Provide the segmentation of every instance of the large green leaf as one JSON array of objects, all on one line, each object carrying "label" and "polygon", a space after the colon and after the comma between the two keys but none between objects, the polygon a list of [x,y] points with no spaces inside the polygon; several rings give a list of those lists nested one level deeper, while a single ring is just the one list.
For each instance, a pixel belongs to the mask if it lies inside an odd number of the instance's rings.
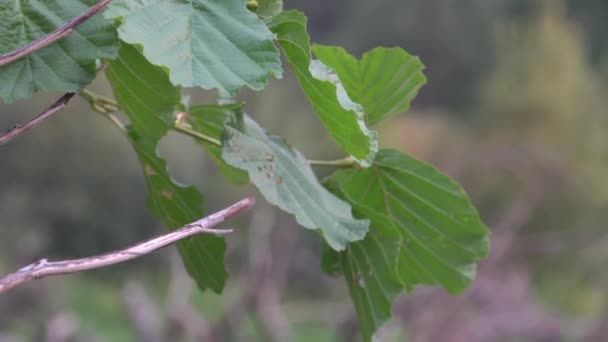
[{"label": "large green leaf", "polygon": [[[47,47],[0,68],[0,98],[7,102],[26,98],[39,91],[77,91],[93,80],[96,74],[96,58],[115,58],[118,42],[114,28],[99,15],[97,15],[81,25],[67,37]],[[50,1],[33,0],[29,1],[0,1],[0,54],[4,54],[29,43],[51,32],[86,10],[98,0],[72,0]]]},{"label": "large green leaf", "polygon": [[180,89],[170,83],[167,73],[160,67],[150,64],[136,48],[122,42],[118,58],[110,63],[106,71],[106,75],[113,89],[117,102],[127,116],[136,130],[144,135],[159,139],[172,127],[175,120],[175,113],[180,102]]},{"label": "large green leaf", "polygon": [[410,55],[400,48],[377,48],[365,53],[360,61],[349,54],[341,47],[320,46],[316,45],[313,50],[316,57],[335,71],[352,101],[359,103],[363,108],[367,124],[372,125],[395,114],[406,111],[422,85],[426,84],[426,79],[422,71],[424,67],[418,58]]},{"label": "large green leaf", "polygon": [[[120,107],[130,120],[132,125],[129,132],[129,137],[141,163],[149,190],[148,206],[153,215],[169,229],[175,229],[204,217],[203,198],[197,188],[180,186],[173,181],[166,169],[166,162],[156,154],[158,140],[174,125],[176,111],[180,103],[180,90],[169,82],[168,76],[165,70],[149,63],[134,46],[122,43],[118,58],[109,64],[106,73]],[[187,270],[202,290],[209,288],[218,293],[222,291],[227,275],[223,262],[226,245],[223,238],[204,234],[195,236],[177,245]]]},{"label": "large green leaf", "polygon": [[363,239],[368,229],[369,220],[357,220],[352,217],[350,205],[328,192],[318,181],[306,159],[296,150],[291,147],[281,138],[267,134],[260,126],[246,115],[242,120],[235,120],[228,122],[224,134],[222,158],[230,165],[248,171],[251,180],[269,202],[294,215],[299,224],[310,229],[319,229],[330,246],[337,250],[343,250],[347,243]]},{"label": "large green leaf", "polygon": [[279,43],[296,76],[302,88],[322,122],[341,148],[366,167],[370,164],[377,149],[376,132],[368,129],[364,121],[364,115],[360,105],[351,101],[335,73],[321,62],[312,60],[308,33],[306,31],[306,18],[302,13],[295,11],[284,11],[270,19],[267,23],[271,30],[277,34]]},{"label": "large green leaf", "polygon": [[339,254],[334,252],[325,256],[323,268],[327,270],[335,270],[339,265],[345,276],[358,313],[364,336],[368,340],[379,326],[389,319],[392,300],[400,290],[410,290],[417,284],[439,285],[452,293],[457,293],[465,289],[474,277],[476,262],[487,255],[488,249],[488,232],[464,191],[454,182],[430,166],[394,150],[382,150],[377,154],[373,165],[367,169],[342,170],[335,173],[328,179],[327,186],[335,193],[352,205],[357,216],[371,219],[370,231],[364,240],[349,245],[346,251]]},{"label": "large green leaf", "polygon": [[[190,108],[187,115],[181,122],[191,127],[190,128],[207,136],[221,141],[225,123],[228,119],[237,115],[242,112],[242,104],[230,104],[226,105],[197,105]],[[221,157],[222,152],[220,147],[207,143],[202,143],[213,160],[218,166],[222,174],[235,185],[243,185],[249,182],[247,172],[229,165]]]},{"label": "large green leaf", "polygon": [[118,30],[120,38],[130,44],[142,44],[144,56],[154,64],[168,68],[172,84],[188,87],[197,86],[207,89],[217,88],[222,97],[232,96],[244,85],[256,90],[264,88],[270,73],[280,77],[282,73],[278,51],[273,44],[273,35],[256,15],[246,9],[245,0],[202,0],[180,1],[142,0],[117,0],[105,15],[110,18],[121,18],[121,23]]},{"label": "large green leaf", "polygon": [[[204,217],[203,198],[199,191],[192,187],[184,187],[177,184],[171,179],[166,169],[166,162],[156,154],[157,143],[155,139],[140,135],[133,128],[129,135],[140,161],[149,190],[148,207],[156,218],[171,230],[181,227]],[[202,291],[209,288],[217,293],[221,293],[228,275],[223,262],[226,246],[224,238],[207,234],[201,234],[189,238],[178,243],[178,248],[188,273],[195,279]]]}]

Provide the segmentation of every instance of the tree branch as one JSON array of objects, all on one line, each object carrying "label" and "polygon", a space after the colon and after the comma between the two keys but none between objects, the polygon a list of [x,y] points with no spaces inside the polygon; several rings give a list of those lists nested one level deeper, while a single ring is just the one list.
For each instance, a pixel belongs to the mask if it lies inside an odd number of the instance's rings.
[{"label": "tree branch", "polygon": [[[6,143],[29,130],[35,127],[58,112],[64,109],[70,101],[76,94],[76,92],[69,92],[65,94],[49,107],[35,117],[23,124],[17,124],[12,128],[0,134],[0,146]],[[103,63],[97,67],[96,73],[102,72],[107,67],[107,63]],[[79,92],[86,100],[90,100],[86,96],[82,94],[85,90],[84,89]]]},{"label": "tree branch", "polygon": [[176,230],[133,245],[124,249],[95,256],[69,260],[57,261],[49,261],[42,259],[0,279],[0,293],[6,292],[16,286],[33,279],[39,279],[49,276],[74,273],[103,267],[134,259],[177,242],[183,239],[200,233],[223,234],[233,232],[229,229],[211,229],[215,226],[244,210],[251,208],[256,201],[250,197],[242,200],[226,208]]},{"label": "tree branch", "polygon": [[65,108],[69,101],[73,98],[76,93],[72,92],[65,94],[49,107],[41,113],[35,117],[23,124],[18,124],[12,128],[0,134],[0,145],[2,145],[31,129],[38,125],[51,116]]},{"label": "tree branch", "polygon": [[101,0],[95,5],[91,7],[81,14],[65,23],[54,31],[24,46],[18,48],[10,52],[0,56],[0,66],[5,65],[50,45],[55,42],[67,36],[73,32],[75,28],[85,22],[105,8],[112,0]]}]

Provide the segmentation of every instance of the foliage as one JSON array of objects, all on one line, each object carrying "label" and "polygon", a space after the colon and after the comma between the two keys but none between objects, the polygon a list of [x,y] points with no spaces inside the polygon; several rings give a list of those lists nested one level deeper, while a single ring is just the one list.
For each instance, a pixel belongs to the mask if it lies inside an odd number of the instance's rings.
[{"label": "foliage", "polygon": [[[94,109],[111,118],[124,133],[137,153],[149,191],[148,209],[170,230],[204,216],[203,197],[194,187],[183,187],[171,179],[164,161],[156,152],[159,141],[171,130],[187,134],[205,147],[224,175],[238,185],[250,180],[268,201],[294,216],[300,225],[319,232],[328,246],[323,265],[324,270],[344,275],[357,311],[364,338],[369,341],[377,329],[390,318],[392,303],[397,294],[413,289],[416,284],[440,285],[453,294],[463,290],[473,278],[476,262],[487,254],[487,232],[476,211],[460,187],[433,168],[396,150],[378,150],[377,133],[370,127],[408,109],[419,88],[426,82],[421,61],[400,49],[377,48],[365,53],[359,61],[340,47],[311,46],[303,13],[282,10],[282,1],[202,0],[183,2],[115,0],[103,15],[98,15],[66,39],[0,68],[0,97],[7,102],[30,96],[35,92],[52,90],[81,91],[94,77],[97,63],[107,64],[106,76],[113,90],[116,103],[82,91]],[[348,156],[338,161],[311,162],[282,138],[269,134],[243,111],[243,105],[226,100],[245,87],[261,91],[270,76],[281,77],[281,50],[312,106],[329,133]],[[40,38],[95,2],[63,0],[47,5],[31,1],[30,7],[0,6],[2,54]],[[227,278],[223,262],[226,246],[222,238],[200,235],[178,245],[187,270],[202,290],[209,288],[220,294]],[[182,87],[216,89],[221,99],[220,103],[187,105],[180,96]],[[317,163],[341,168],[321,183],[311,168]],[[125,126],[111,114],[119,107],[131,123]],[[28,18],[19,23],[13,18]]]},{"label": "foliage", "polygon": [[[96,59],[116,57],[118,42],[117,36],[110,23],[97,16],[80,26],[68,37],[46,48],[0,68],[0,98],[7,102],[11,102],[30,97],[33,93],[41,91],[74,91],[82,88],[95,78]],[[47,34],[96,3],[95,0],[74,0],[56,2],[48,5],[43,1],[29,1],[23,4],[3,1],[0,5],[0,54],[7,53]]]}]

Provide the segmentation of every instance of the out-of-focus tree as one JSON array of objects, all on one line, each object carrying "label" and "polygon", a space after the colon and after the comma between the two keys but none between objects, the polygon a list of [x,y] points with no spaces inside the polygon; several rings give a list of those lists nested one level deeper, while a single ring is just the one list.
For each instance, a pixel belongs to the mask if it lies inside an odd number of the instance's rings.
[{"label": "out-of-focus tree", "polygon": [[605,157],[608,146],[607,126],[605,109],[608,104],[604,95],[605,91],[600,80],[590,65],[585,42],[579,27],[567,19],[564,6],[557,1],[545,2],[545,10],[535,19],[526,25],[518,27],[507,25],[501,27],[497,40],[497,63],[495,69],[483,85],[482,94],[482,110],[496,130],[522,141],[553,152],[566,161],[573,172],[596,185],[590,188],[599,201],[604,202],[608,199],[608,187],[603,185],[602,171],[608,165]]},{"label": "out-of-focus tree", "polygon": [[[536,243],[522,243],[522,257],[529,256],[528,262],[537,263],[536,276],[540,275],[543,292],[557,305],[573,313],[600,313],[608,298],[604,295],[598,295],[598,289],[606,286],[608,280],[597,269],[608,257],[601,247],[603,226],[606,218],[605,207],[608,200],[608,184],[605,179],[608,162],[606,155],[608,145],[605,86],[592,66],[581,27],[569,19],[563,1],[545,1],[541,13],[523,26],[504,25],[498,32],[496,68],[483,84],[481,109],[486,119],[484,129],[488,135],[487,139],[522,147],[552,162],[559,171],[554,179],[546,180],[546,195],[536,213],[526,225],[523,235]],[[570,275],[565,280],[564,271]]]}]

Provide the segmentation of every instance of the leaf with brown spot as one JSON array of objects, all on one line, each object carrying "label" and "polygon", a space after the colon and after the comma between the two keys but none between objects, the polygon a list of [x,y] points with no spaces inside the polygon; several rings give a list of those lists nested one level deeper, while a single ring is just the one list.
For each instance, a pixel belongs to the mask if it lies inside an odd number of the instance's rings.
[{"label": "leaf with brown spot", "polygon": [[[145,178],[149,189],[148,206],[153,215],[166,226],[170,229],[175,229],[202,218],[205,214],[203,207],[203,197],[197,189],[191,186],[185,187],[175,183],[167,172],[165,161],[156,154],[157,141],[149,137],[139,135],[135,130],[131,129],[129,135],[133,146],[143,167]],[[222,292],[228,275],[224,267],[224,258],[226,247],[225,240],[221,237],[201,233],[177,244],[186,268],[202,290],[209,288],[218,293]]]},{"label": "leaf with brown spot", "polygon": [[222,157],[230,165],[247,171],[251,180],[269,202],[294,215],[298,223],[306,228],[320,231],[330,246],[337,250],[343,250],[349,242],[363,239],[368,229],[369,221],[356,219],[352,216],[350,205],[329,192],[321,185],[306,159],[296,150],[287,144],[282,138],[268,134],[252,119],[246,115],[242,117],[237,116],[226,124],[224,136]]}]

